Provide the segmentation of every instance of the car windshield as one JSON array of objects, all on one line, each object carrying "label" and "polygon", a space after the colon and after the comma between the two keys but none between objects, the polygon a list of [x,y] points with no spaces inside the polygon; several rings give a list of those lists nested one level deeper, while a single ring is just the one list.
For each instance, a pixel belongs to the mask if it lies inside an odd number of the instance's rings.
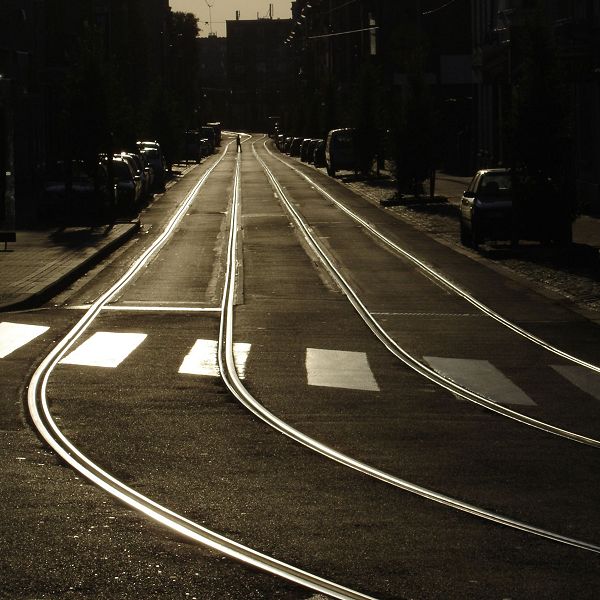
[{"label": "car windshield", "polygon": [[115,175],[120,179],[131,179],[132,175],[129,166],[125,162],[121,161],[114,161],[113,166]]},{"label": "car windshield", "polygon": [[480,193],[493,196],[498,195],[505,195],[511,191],[511,178],[509,173],[486,173],[481,177],[479,187]]},{"label": "car windshield", "polygon": [[352,143],[353,139],[351,134],[345,133],[341,133],[336,135],[335,140],[337,143],[344,144],[348,144]]}]

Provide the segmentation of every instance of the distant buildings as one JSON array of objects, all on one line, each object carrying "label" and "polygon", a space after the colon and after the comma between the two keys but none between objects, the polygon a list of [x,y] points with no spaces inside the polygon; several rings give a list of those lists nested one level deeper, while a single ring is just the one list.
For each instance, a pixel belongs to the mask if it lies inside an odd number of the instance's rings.
[{"label": "distant buildings", "polygon": [[226,120],[229,110],[230,91],[227,73],[227,38],[222,38],[210,34],[208,38],[197,38],[199,61],[199,75],[200,109],[204,122],[220,122]]},{"label": "distant buildings", "polygon": [[287,134],[322,138],[331,127],[352,126],[387,134],[388,141],[401,142],[402,127],[413,126],[412,138],[426,144],[438,167],[468,173],[481,166],[510,165],[513,159],[516,98],[523,100],[530,57],[527,28],[532,16],[544,35],[549,34],[548,61],[556,61],[565,95],[560,115],[548,113],[546,133],[559,128],[554,141],[573,164],[563,164],[575,182],[577,197],[584,206],[600,211],[600,0],[355,0],[294,0],[291,19],[228,20],[226,38],[196,39],[195,20],[180,15],[175,19],[166,0],[2,0],[0,7],[0,228],[35,222],[44,167],[51,161],[86,156],[131,144],[139,136],[160,137],[176,156],[179,130],[218,120],[231,129],[268,130],[270,117],[276,115]]},{"label": "distant buildings", "polygon": [[253,130],[266,130],[268,126],[268,117],[278,113],[282,104],[286,99],[291,73],[287,49],[283,43],[291,25],[291,19],[260,19],[256,20],[227,20],[227,72],[230,94],[228,120],[229,127]]}]

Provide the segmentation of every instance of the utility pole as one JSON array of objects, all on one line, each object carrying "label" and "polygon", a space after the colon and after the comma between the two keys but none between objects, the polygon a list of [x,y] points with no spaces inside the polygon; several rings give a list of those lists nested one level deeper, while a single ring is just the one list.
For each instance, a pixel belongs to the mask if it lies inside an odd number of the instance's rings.
[{"label": "utility pole", "polygon": [[209,4],[208,0],[204,0],[209,10],[209,27],[210,33],[209,31],[209,36],[214,36],[213,30],[212,27],[212,14],[211,10],[213,5]]}]

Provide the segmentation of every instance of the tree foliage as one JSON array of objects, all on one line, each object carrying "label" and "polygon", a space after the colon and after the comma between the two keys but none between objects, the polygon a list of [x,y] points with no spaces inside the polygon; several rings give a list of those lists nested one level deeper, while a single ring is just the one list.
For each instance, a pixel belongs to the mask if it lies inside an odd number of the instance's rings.
[{"label": "tree foliage", "polygon": [[567,92],[561,72],[560,63],[552,30],[542,13],[536,12],[515,26],[513,34],[512,112],[509,122],[509,137],[514,180],[515,218],[519,227],[536,231],[539,237],[549,239],[567,238],[569,234],[564,234],[576,212],[573,167],[570,137],[571,116],[568,109]]},{"label": "tree foliage", "polygon": [[416,22],[407,21],[399,26],[396,37],[397,45],[394,51],[395,65],[398,73],[402,74],[403,79],[400,93],[393,95],[390,109],[391,134],[397,184],[399,193],[419,194],[422,183],[427,177],[434,166],[435,149],[434,138],[436,115],[434,100],[431,88],[426,79],[425,59],[427,55],[427,46],[422,32]]}]

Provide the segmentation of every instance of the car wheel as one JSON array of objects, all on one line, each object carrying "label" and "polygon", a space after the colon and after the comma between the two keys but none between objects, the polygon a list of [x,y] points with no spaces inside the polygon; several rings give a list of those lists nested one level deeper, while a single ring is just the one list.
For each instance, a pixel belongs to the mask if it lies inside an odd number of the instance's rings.
[{"label": "car wheel", "polygon": [[460,240],[463,245],[468,247],[471,246],[472,242],[472,237],[470,233],[466,228],[463,222],[461,220],[460,225]]},{"label": "car wheel", "polygon": [[460,240],[463,245],[467,247],[474,248],[478,247],[472,231],[466,227],[463,221],[461,221],[460,226]]},{"label": "car wheel", "polygon": [[479,245],[483,243],[484,239],[479,230],[479,228],[472,224],[471,229],[471,248],[478,249]]}]

